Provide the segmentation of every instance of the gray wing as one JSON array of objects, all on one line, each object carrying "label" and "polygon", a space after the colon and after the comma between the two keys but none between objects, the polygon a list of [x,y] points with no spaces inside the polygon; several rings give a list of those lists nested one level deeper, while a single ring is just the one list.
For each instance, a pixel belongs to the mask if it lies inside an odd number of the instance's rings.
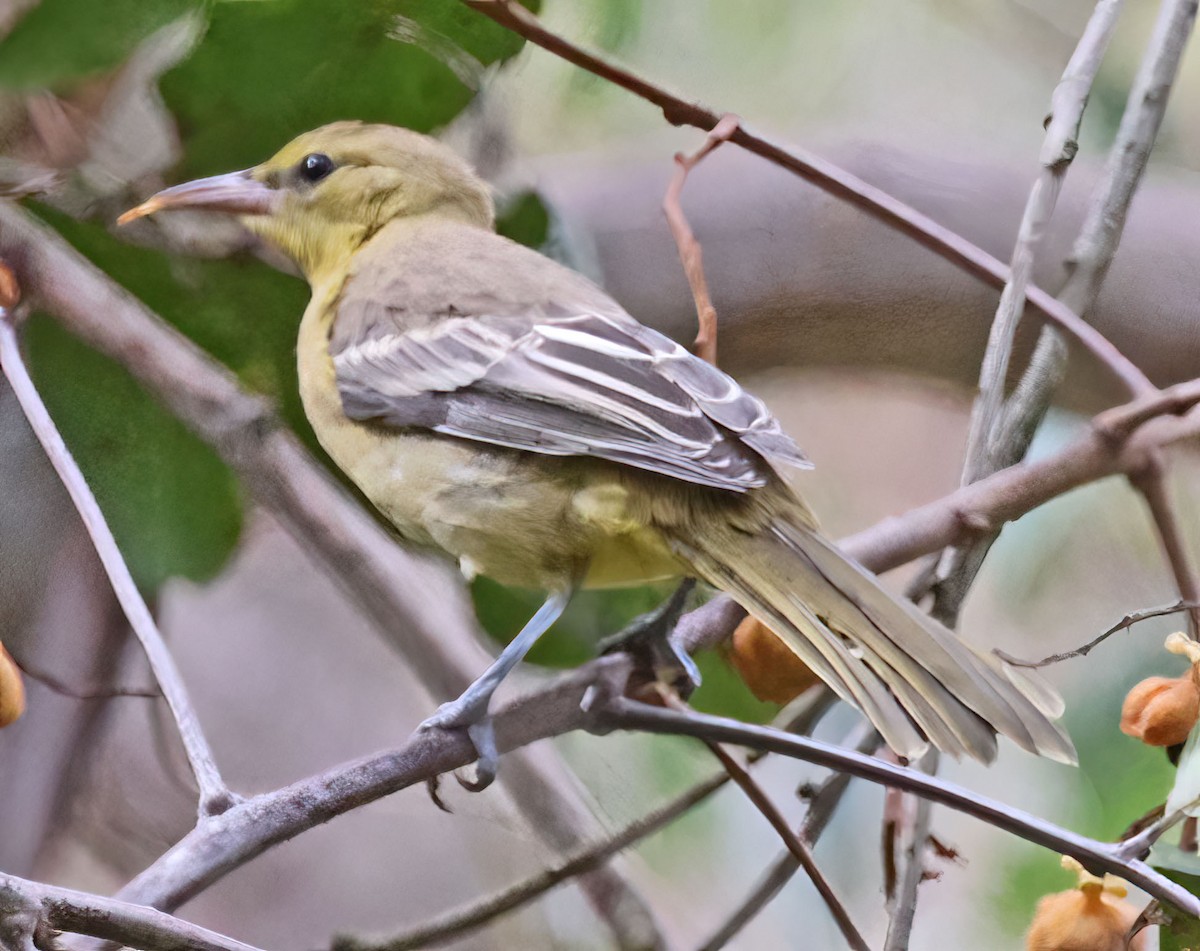
[{"label": "gray wing", "polygon": [[668,338],[621,314],[566,311],[532,316],[450,317],[411,329],[389,328],[354,341],[333,355],[338,387],[347,416],[403,428],[414,427],[543,454],[595,456],[699,484],[742,492],[769,482],[771,462],[806,467],[810,465],[763,403],[722,372],[694,356]]}]

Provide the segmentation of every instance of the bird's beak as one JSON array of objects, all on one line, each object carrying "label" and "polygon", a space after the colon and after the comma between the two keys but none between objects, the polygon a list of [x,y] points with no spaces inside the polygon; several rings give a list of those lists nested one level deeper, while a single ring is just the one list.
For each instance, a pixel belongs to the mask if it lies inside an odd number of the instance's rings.
[{"label": "bird's beak", "polygon": [[122,214],[117,220],[118,225],[123,225],[142,217],[162,210],[181,209],[210,210],[245,215],[260,215],[272,213],[281,193],[252,177],[250,169],[196,180],[171,187],[157,193],[138,206]]}]

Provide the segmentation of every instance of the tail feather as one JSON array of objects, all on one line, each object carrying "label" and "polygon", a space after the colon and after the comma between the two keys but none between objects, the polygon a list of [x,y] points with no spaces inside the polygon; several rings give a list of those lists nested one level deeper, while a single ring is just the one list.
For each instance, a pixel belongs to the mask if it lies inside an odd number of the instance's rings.
[{"label": "tail feather", "polygon": [[1053,719],[1062,713],[1062,701],[1049,686],[993,657],[976,651],[914,605],[889,595],[871,574],[849,560],[818,533],[798,523],[777,517],[766,531],[749,534],[733,526],[707,526],[704,535],[673,533],[674,546],[702,578],[725,590],[762,621],[843,698],[859,706],[895,752],[912,758],[922,753],[928,740],[955,757],[965,754],[987,762],[996,756],[996,732],[1005,734],[1026,749],[1065,762],[1075,762],[1074,745]]}]

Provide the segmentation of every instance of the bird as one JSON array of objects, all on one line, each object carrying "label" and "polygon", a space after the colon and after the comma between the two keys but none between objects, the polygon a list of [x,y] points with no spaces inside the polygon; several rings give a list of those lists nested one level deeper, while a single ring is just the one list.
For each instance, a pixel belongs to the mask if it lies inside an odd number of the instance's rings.
[{"label": "bird", "polygon": [[859,708],[897,755],[915,759],[931,744],[952,755],[992,761],[1000,733],[1033,752],[1067,763],[1075,761],[1073,744],[1058,722],[1064,704],[1050,686],[973,647],[908,601],[895,597],[822,534],[812,510],[790,485],[789,473],[812,465],[759,398],[667,336],[639,322],[596,284],[568,267],[495,233],[492,193],[464,159],[432,137],[389,125],[343,120],[300,135],[258,166],[165,188],[120,217],[119,223],[178,209],[202,209],[236,216],[249,231],[294,263],[311,287],[311,299],[298,324],[297,359],[303,408],[321,445],[409,545],[442,551],[464,572],[547,593],[543,606],[473,685],[422,723],[421,729],[466,729],[476,747],[481,787],[495,775],[497,757],[488,706],[496,687],[583,588],[616,588],[665,579],[698,578],[728,593],[841,697]]}]

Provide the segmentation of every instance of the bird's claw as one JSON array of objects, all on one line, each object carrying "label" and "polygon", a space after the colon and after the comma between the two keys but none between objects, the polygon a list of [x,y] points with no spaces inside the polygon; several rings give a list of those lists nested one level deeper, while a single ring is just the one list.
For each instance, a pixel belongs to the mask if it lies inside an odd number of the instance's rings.
[{"label": "bird's claw", "polygon": [[685,697],[701,684],[701,673],[693,659],[672,635],[694,583],[689,579],[681,584],[669,600],[655,610],[636,619],[621,632],[601,642],[600,653],[606,654],[620,651],[629,654],[633,659],[637,670],[633,680],[636,684],[664,683]]},{"label": "bird's claw", "polygon": [[455,778],[464,789],[473,792],[479,792],[487,788],[495,779],[498,771],[499,757],[495,735],[494,720],[487,712],[487,703],[463,703],[463,697],[441,705],[436,712],[418,726],[419,733],[437,729],[452,730],[465,729],[477,753],[473,777],[467,777],[456,771]]},{"label": "bird's claw", "polygon": [[435,712],[421,723],[416,729],[420,732],[427,732],[434,729],[451,730],[470,727],[486,719],[490,696],[483,698],[482,703],[464,695],[454,700],[441,704]]}]

